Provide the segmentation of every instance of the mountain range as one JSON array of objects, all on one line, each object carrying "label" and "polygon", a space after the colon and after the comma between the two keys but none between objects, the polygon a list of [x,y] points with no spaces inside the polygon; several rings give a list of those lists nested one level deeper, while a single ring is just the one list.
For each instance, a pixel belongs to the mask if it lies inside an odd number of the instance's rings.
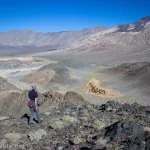
[{"label": "mountain range", "polygon": [[74,31],[49,32],[46,33],[38,32],[31,30],[22,30],[24,31],[15,30],[4,32],[0,32],[0,50],[7,49],[38,49],[43,47],[44,48],[49,50],[62,49],[72,49],[80,51],[89,50],[99,51],[104,50],[115,50],[126,49],[131,48],[129,49],[140,48],[149,48],[150,46],[150,15],[149,17],[145,17],[134,23],[122,25],[119,25],[113,28],[99,27],[91,28],[87,28],[82,30]]}]

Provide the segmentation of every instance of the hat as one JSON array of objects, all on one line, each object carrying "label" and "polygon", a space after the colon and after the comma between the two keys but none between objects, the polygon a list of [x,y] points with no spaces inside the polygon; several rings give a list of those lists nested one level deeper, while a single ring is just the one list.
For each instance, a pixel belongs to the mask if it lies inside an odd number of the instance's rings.
[{"label": "hat", "polygon": [[30,86],[33,88],[31,89],[36,89],[37,86],[35,85]]}]

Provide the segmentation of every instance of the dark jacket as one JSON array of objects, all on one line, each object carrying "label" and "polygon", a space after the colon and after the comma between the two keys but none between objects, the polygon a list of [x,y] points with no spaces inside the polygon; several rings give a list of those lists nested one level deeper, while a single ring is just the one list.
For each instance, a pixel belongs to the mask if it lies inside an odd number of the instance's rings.
[{"label": "dark jacket", "polygon": [[28,96],[31,101],[35,101],[35,98],[38,98],[38,93],[33,89],[29,91]]}]

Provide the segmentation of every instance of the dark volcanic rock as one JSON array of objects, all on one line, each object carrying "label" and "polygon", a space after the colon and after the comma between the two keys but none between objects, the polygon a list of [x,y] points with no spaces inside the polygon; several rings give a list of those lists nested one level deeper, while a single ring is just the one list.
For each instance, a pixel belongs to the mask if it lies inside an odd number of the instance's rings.
[{"label": "dark volcanic rock", "polygon": [[[70,103],[67,105],[61,105],[56,108],[52,109],[50,113],[43,114],[43,120],[42,124],[28,125],[26,120],[19,120],[15,119],[11,120],[2,120],[1,118],[0,125],[1,130],[0,135],[0,144],[4,145],[8,143],[11,145],[24,143],[25,146],[29,149],[35,149],[68,150],[150,150],[150,119],[148,114],[147,116],[147,111],[150,107],[144,107],[137,104],[128,105],[128,104],[123,105],[116,102],[110,101],[105,104],[98,106],[87,104],[82,105],[82,97],[76,93],[72,92],[69,92],[61,99],[62,103],[66,101],[71,101],[73,100],[77,102],[76,104]],[[55,94],[46,93],[45,97],[51,99]],[[58,99],[60,95],[56,94]]]},{"label": "dark volcanic rock", "polygon": [[120,107],[121,109],[121,104],[117,103],[119,102],[111,101],[110,101],[106,102],[106,103],[101,105],[99,109],[99,110],[106,111],[115,111],[119,109]]},{"label": "dark volcanic rock", "polygon": [[105,133],[104,137],[107,138],[105,137],[109,138],[109,142],[116,142],[120,144],[120,145],[124,145],[124,150],[145,150],[146,148],[150,149],[146,146],[147,142],[147,141],[145,140],[150,138],[150,134],[148,132],[144,131],[143,127],[135,122],[130,121],[126,121],[124,122],[117,122],[108,127],[105,128]]}]

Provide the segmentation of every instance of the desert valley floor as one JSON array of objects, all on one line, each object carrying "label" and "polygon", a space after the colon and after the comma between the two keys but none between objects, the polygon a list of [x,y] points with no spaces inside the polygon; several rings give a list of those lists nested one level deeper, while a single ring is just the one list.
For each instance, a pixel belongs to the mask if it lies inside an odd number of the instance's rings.
[{"label": "desert valley floor", "polygon": [[[54,52],[44,52],[34,53],[23,55],[19,55],[6,57],[4,56],[0,58],[0,71],[1,81],[4,85],[3,79],[7,80],[4,87],[1,86],[1,88],[7,88],[4,90],[10,92],[10,85],[15,87],[14,90],[18,91],[29,90],[31,85],[34,84],[38,85],[39,92],[43,93],[50,90],[59,92],[64,93],[68,91],[74,91],[80,94],[85,97],[87,101],[96,104],[100,104],[105,102],[109,100],[115,100],[121,103],[132,103],[137,102],[143,105],[149,104],[149,88],[145,81],[149,78],[143,77],[142,68],[145,67],[147,72],[145,72],[145,76],[149,76],[149,65],[147,55],[143,53],[139,54],[135,54],[130,52],[123,53],[118,51],[84,53],[78,52],[70,52],[56,51]],[[142,80],[140,85],[138,78]],[[139,58],[143,57],[144,61]],[[134,75],[130,75],[133,71]],[[1,93],[3,94],[3,89]],[[142,87],[145,86],[145,89]],[[133,78],[132,80],[129,78]]]}]

